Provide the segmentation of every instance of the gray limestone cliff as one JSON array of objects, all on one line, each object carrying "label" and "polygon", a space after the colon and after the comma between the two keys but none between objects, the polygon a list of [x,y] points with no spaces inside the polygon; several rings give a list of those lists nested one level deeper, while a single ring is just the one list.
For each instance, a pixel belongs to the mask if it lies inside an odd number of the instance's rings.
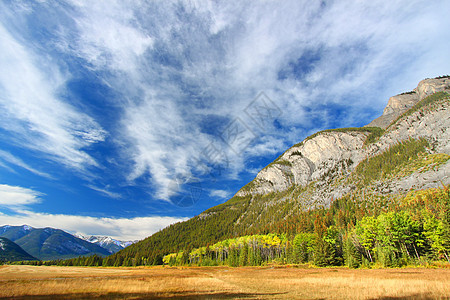
[{"label": "gray limestone cliff", "polygon": [[[303,203],[328,204],[331,199],[341,197],[352,191],[358,190],[356,184],[347,180],[359,163],[367,158],[379,155],[400,142],[408,140],[424,138],[430,146],[426,149],[429,154],[437,154],[450,155],[450,118],[448,97],[419,108],[418,102],[430,95],[440,91],[450,91],[450,78],[445,78],[429,79],[421,81],[416,89],[412,92],[391,97],[381,117],[369,123],[369,127],[379,127],[385,129],[384,133],[372,143],[366,143],[366,139],[373,131],[369,128],[331,130],[318,133],[289,149],[276,160],[258,173],[255,179],[239,191],[235,196],[260,195],[285,191],[294,186],[303,187],[308,191],[303,193],[299,196]],[[378,194],[390,194],[401,193],[410,189],[436,187],[450,184],[450,161],[448,157],[445,162],[436,167],[406,174],[374,183],[364,188]],[[402,116],[405,112],[409,113]]]},{"label": "gray limestone cliff", "polygon": [[374,127],[387,128],[392,121],[412,107],[421,100],[430,95],[437,92],[441,91],[450,90],[450,78],[445,77],[441,78],[428,79],[422,80],[414,90],[410,92],[404,93],[394,96],[389,99],[388,103],[381,116],[374,120],[366,126],[369,127]]}]

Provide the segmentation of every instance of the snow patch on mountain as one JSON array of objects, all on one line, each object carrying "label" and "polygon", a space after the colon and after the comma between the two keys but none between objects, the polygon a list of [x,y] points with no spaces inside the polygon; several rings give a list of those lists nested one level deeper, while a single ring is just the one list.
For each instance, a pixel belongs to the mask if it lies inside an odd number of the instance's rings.
[{"label": "snow patch on mountain", "polygon": [[122,241],[114,239],[110,237],[104,236],[86,236],[82,234],[75,235],[79,238],[89,242],[92,243],[96,244],[106,249],[111,253],[115,253],[123,249],[136,242],[138,241]]}]

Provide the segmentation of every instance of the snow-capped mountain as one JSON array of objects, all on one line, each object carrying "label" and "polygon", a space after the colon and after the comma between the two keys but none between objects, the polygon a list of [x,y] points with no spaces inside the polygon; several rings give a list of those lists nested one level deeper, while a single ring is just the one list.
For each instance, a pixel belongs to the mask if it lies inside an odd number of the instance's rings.
[{"label": "snow-capped mountain", "polygon": [[74,236],[62,230],[48,227],[44,228],[34,228],[28,225],[16,226],[4,225],[6,226],[0,226],[0,237],[5,238],[13,242],[19,246],[30,255],[38,259],[45,260],[64,259],[82,256],[87,256],[96,254],[102,256],[106,256],[110,254],[109,250]]},{"label": "snow-capped mountain", "polygon": [[80,234],[75,235],[79,238],[94,244],[96,244],[107,250],[112,254],[117,252],[123,249],[136,242],[138,241],[122,241],[114,239],[110,237],[102,236],[87,236]]}]

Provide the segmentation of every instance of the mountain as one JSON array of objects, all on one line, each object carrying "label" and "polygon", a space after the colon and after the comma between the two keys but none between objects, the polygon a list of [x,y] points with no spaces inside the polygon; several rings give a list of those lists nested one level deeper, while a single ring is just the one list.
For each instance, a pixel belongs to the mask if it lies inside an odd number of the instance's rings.
[{"label": "mountain", "polygon": [[1,237],[5,237],[13,241],[17,240],[25,236],[31,232],[29,231],[33,230],[33,228],[27,225],[19,226],[12,226],[6,225],[0,227],[0,235]]},{"label": "mountain", "polygon": [[[313,183],[313,193],[302,200],[303,205],[307,201],[316,204],[328,204],[332,198],[339,198],[356,189],[361,190],[358,184],[358,180],[365,180],[357,173],[362,171],[361,167],[357,170],[359,164],[371,158],[380,157],[387,151],[401,142],[413,145],[412,139],[418,141],[425,138],[424,149],[427,153],[421,163],[427,158],[432,160],[442,156],[447,157],[450,152],[450,140],[448,104],[448,94],[444,90],[450,91],[450,78],[422,80],[414,91],[407,94],[407,98],[402,95],[391,97],[382,116],[368,124],[369,127],[379,123],[380,118],[391,123],[381,129],[377,127],[347,128],[321,131],[289,149],[272,163],[257,174],[256,178],[248,185],[240,190],[236,195],[242,197],[248,195],[265,194],[284,191],[293,186],[307,187]],[[382,182],[378,182],[373,186],[364,186],[366,190],[375,189],[382,194],[394,194],[414,188],[423,188],[436,187],[441,178],[450,179],[443,174],[448,170],[448,163],[435,170],[428,170],[428,172],[417,172],[413,170],[404,176],[396,176]],[[398,167],[393,165],[392,170]]]},{"label": "mountain", "polygon": [[0,262],[3,261],[17,261],[32,260],[36,260],[38,259],[34,257],[29,254],[20,247],[20,246],[8,239],[3,237],[0,237]]},{"label": "mountain", "polygon": [[27,252],[33,256],[41,260],[46,260],[63,259],[96,254],[102,256],[110,255],[109,251],[95,244],[90,243],[74,236],[62,230],[46,227],[48,228],[34,228],[26,225],[20,226],[11,226],[8,225],[0,227],[0,236],[8,239],[14,242],[21,247]]},{"label": "mountain", "polygon": [[94,244],[96,244],[103,248],[107,250],[112,254],[117,252],[127,247],[136,242],[137,241],[122,241],[114,239],[110,237],[102,236],[86,236],[79,234],[78,233],[77,237],[84,240]]},{"label": "mountain", "polygon": [[301,232],[314,230],[314,218],[307,212],[317,210],[319,214],[322,208],[330,208],[331,204],[348,206],[348,212],[342,212],[347,221],[353,224],[366,213],[372,213],[387,207],[409,191],[450,185],[450,97],[450,76],[422,80],[413,91],[391,97],[382,115],[363,128],[346,128],[326,130],[316,133],[290,148],[257,174],[256,178],[242,188],[227,202],[211,208],[189,220],[171,225],[147,238],[120,251],[110,258],[116,265],[131,258],[144,258],[146,264],[161,263],[162,255],[213,244],[224,239],[246,235],[274,232],[292,235]]},{"label": "mountain", "polygon": [[435,78],[422,80],[414,90],[397,95],[390,98],[386,107],[381,116],[371,122],[366,126],[379,127],[385,129],[397,118],[415,105],[421,100],[430,95],[442,91],[448,90],[450,83],[450,79],[446,76]]}]

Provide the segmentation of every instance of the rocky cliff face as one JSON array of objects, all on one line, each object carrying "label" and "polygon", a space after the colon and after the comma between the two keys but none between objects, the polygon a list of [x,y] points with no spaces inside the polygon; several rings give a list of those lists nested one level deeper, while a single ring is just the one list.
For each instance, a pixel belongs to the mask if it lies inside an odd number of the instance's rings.
[{"label": "rocky cliff face", "polygon": [[[375,143],[365,144],[367,137],[371,134],[369,129],[344,129],[322,132],[290,148],[275,161],[258,173],[253,181],[238,192],[235,196],[260,195],[281,192],[286,190],[293,186],[309,187],[310,193],[304,193],[299,196],[303,203],[327,204],[333,198],[338,198],[358,188],[355,184],[346,180],[362,160],[379,155],[394,145],[411,138],[416,139],[425,138],[430,145],[427,150],[429,154],[450,154],[450,129],[449,99],[443,99],[416,110],[412,109],[419,101],[436,92],[450,90],[450,78],[424,79],[413,92],[406,94],[391,97],[382,116],[368,125],[378,125],[386,130]],[[375,183],[365,188],[380,194],[395,194],[414,188],[426,188],[450,184],[450,160],[437,167]],[[410,113],[394,122],[399,116],[409,110]]]},{"label": "rocky cliff face", "polygon": [[450,78],[446,77],[442,78],[426,79],[421,81],[413,91],[397,95],[390,98],[386,107],[384,110],[382,115],[367,125],[369,127],[374,127],[387,128],[390,124],[393,121],[402,114],[408,110],[421,100],[434,93],[441,91],[450,90]]},{"label": "rocky cliff face", "polygon": [[361,151],[363,144],[369,133],[363,132],[350,131],[348,132],[325,132],[317,136],[289,149],[276,161],[258,173],[253,184],[251,184],[249,189],[245,188],[240,190],[237,194],[239,196],[244,196],[248,194],[265,194],[285,190],[293,184],[304,186],[314,181],[324,179],[333,176],[333,173],[339,173],[351,171],[357,163],[364,159],[364,155]]}]

